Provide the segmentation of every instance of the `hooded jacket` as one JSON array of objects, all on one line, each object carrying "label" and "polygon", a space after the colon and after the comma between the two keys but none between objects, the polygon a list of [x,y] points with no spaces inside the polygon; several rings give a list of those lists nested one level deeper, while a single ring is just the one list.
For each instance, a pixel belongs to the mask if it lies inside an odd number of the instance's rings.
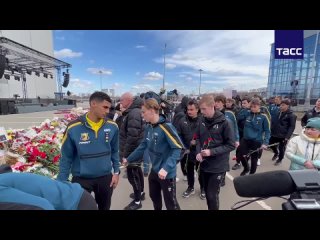
[{"label": "hooded jacket", "polygon": [[170,123],[166,123],[165,117],[161,115],[157,124],[147,124],[145,131],[143,140],[135,151],[129,155],[127,159],[129,163],[134,162],[142,158],[144,153],[145,149],[148,149],[152,166],[152,170],[157,173],[158,173],[162,167],[167,173],[166,179],[173,179],[176,175],[176,167],[177,163],[180,158],[181,151],[184,147],[181,140],[176,132],[175,128]]},{"label": "hooded jacket", "polygon": [[233,129],[233,131],[235,135],[235,141],[239,142],[240,139],[239,134],[238,126],[236,117],[234,112],[229,110],[225,108],[224,107],[221,111],[225,116],[227,120],[229,120]]},{"label": "hooded jacket", "polygon": [[175,128],[177,128],[180,120],[181,119],[185,116],[186,116],[187,107],[189,100],[189,98],[185,96],[184,96],[181,101],[181,102],[176,108],[174,111],[174,113],[175,113],[173,118],[172,123]]},{"label": "hooded jacket", "polygon": [[316,168],[319,170],[320,168],[320,138],[316,139],[310,138],[305,134],[304,133],[304,129],[303,129],[299,136],[296,136],[291,139],[287,145],[285,154],[287,158],[291,161],[290,170],[299,170],[306,169],[304,165],[304,161],[311,160]]},{"label": "hooded jacket", "polygon": [[289,109],[285,112],[278,112],[278,115],[272,119],[271,126],[271,136],[273,136],[279,138],[284,138],[289,139],[293,133],[295,128],[296,122],[296,116],[293,112],[293,111]]},{"label": "hooded jacket", "polygon": [[195,137],[198,141],[197,142],[197,153],[199,153],[204,149],[210,149],[210,156],[204,157],[204,161],[200,165],[200,169],[205,172],[216,173],[220,173],[224,172],[229,171],[229,158],[230,152],[235,149],[235,136],[232,125],[220,111],[216,111],[213,118],[209,119],[204,117],[202,117],[201,121],[196,131]]},{"label": "hooded jacket", "polygon": [[317,112],[315,109],[317,108],[315,107],[313,108],[312,109],[307,111],[304,115],[301,120],[301,126],[304,127],[306,126],[308,119],[318,117],[320,117],[320,112]]},{"label": "hooded jacket", "polygon": [[144,135],[144,122],[142,118],[141,113],[142,99],[139,97],[135,97],[130,107],[123,112],[123,116],[120,131],[120,158],[126,158],[138,147],[142,140]]}]

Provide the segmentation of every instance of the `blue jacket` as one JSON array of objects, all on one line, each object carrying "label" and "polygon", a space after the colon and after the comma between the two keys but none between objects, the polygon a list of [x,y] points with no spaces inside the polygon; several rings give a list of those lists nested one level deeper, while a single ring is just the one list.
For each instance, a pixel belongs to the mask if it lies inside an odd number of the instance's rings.
[{"label": "blue jacket", "polygon": [[246,118],[248,114],[250,111],[250,109],[242,108],[241,109],[238,114],[237,117],[237,123],[239,132],[239,136],[240,135],[242,139],[243,137],[243,133],[244,127],[246,120]]},{"label": "blue jacket", "polygon": [[271,122],[275,120],[273,119],[276,119],[277,118],[280,111],[280,107],[279,106],[275,104],[271,104],[270,106],[269,104],[269,110],[271,117]]},{"label": "blue jacket", "polygon": [[173,179],[176,175],[176,167],[177,163],[180,158],[181,151],[184,147],[174,127],[170,123],[166,123],[164,117],[160,115],[159,123],[152,125],[153,124],[148,124],[145,130],[144,138],[136,150],[127,157],[128,163],[136,161],[142,158],[144,153],[145,149],[148,149],[150,156],[152,166],[152,170],[158,173],[162,167],[167,173],[166,179]]},{"label": "blue jacket", "polygon": [[71,171],[72,175],[75,176],[87,178],[94,178],[104,176],[112,173],[112,167],[115,172],[119,172],[120,163],[119,162],[119,131],[116,123],[110,120],[104,122],[96,134],[94,130],[87,124],[85,114],[78,119],[70,123],[67,128],[62,141],[60,165],[60,171],[57,179],[63,181],[67,180]]},{"label": "blue jacket", "polygon": [[260,113],[253,113],[250,111],[246,113],[246,121],[244,127],[244,139],[248,140],[252,140],[263,144],[268,145],[270,137],[270,123],[269,119],[266,114]]},{"label": "blue jacket", "polygon": [[13,203],[30,205],[39,207],[46,210],[77,210],[79,202],[84,191],[78,183],[72,183],[56,181],[44,176],[28,173],[4,173],[0,175],[0,203]]},{"label": "blue jacket", "polygon": [[235,135],[235,141],[238,142],[239,142],[239,133],[237,121],[235,114],[231,111],[230,110],[226,110],[225,109],[224,114],[227,120],[229,120],[231,124],[231,126],[233,129],[233,131]]}]

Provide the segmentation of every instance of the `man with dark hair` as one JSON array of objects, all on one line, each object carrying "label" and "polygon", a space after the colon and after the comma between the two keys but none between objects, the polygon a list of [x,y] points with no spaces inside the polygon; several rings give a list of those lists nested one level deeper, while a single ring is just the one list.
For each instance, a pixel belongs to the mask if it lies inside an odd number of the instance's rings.
[{"label": "man with dark hair", "polygon": [[275,163],[275,165],[279,165],[282,161],[284,157],[287,142],[288,142],[294,131],[296,122],[296,116],[290,108],[290,101],[289,99],[285,99],[281,101],[280,107],[280,111],[276,117],[274,117],[271,123],[271,133],[270,144],[279,143],[279,145],[277,146],[272,146],[271,148],[274,153],[272,160],[276,160],[278,157],[278,159]]},{"label": "man with dark hair", "polygon": [[[186,116],[187,109],[187,105],[189,101],[189,97],[185,96],[182,99],[180,104],[175,108],[174,112],[174,116],[172,120],[172,124],[177,130],[180,120]],[[186,160],[184,157],[180,162],[181,169],[184,177],[184,180],[187,180],[186,161]],[[177,181],[179,180],[177,177]]]},{"label": "man with dark hair", "polygon": [[[242,100],[241,105],[242,103],[242,107],[237,116],[237,121],[239,133],[239,140],[241,143],[241,141],[243,137],[243,132],[246,119],[242,116],[246,116],[250,110],[250,98],[248,97],[244,97]],[[239,149],[240,148],[237,148],[236,153],[236,162],[234,166],[233,165],[232,170],[236,170],[241,168],[241,163],[239,155],[240,154]]]},{"label": "man with dark hair", "polygon": [[274,103],[269,105],[269,109],[268,109],[270,113],[271,117],[271,122],[275,120],[276,120],[276,119],[278,115],[280,110],[280,106],[282,98],[281,96],[277,96],[275,97],[274,98]]},{"label": "man with dark hair", "polygon": [[89,100],[90,104],[90,108],[88,113],[69,123],[63,137],[61,150],[60,171],[57,179],[61,181],[67,181],[71,172],[73,177],[71,182],[77,182],[90,193],[93,191],[95,193],[95,197],[99,210],[109,210],[111,205],[111,200],[113,189],[117,186],[119,179],[120,167],[119,158],[119,132],[117,124],[110,120],[105,120],[111,106],[111,100],[109,96],[102,92],[96,92],[91,95]]},{"label": "man with dark hair", "polygon": [[236,105],[236,100],[231,98],[227,98],[226,101],[225,105],[225,109],[226,109],[233,112],[235,115],[236,116],[237,116],[240,110],[240,109],[239,105]]},{"label": "man with dark hair", "polygon": [[[185,169],[183,169],[187,174],[188,187],[182,196],[186,198],[195,193],[194,186],[195,179],[194,178],[195,173],[195,169],[197,173],[199,168],[199,163],[196,159],[196,142],[194,136],[195,132],[197,128],[200,123],[199,112],[199,106],[196,100],[189,100],[187,107],[187,115],[180,119],[177,126],[177,132],[181,139],[187,150],[182,159],[181,162],[184,161],[185,163],[184,165]],[[205,198],[205,194],[204,189],[203,182],[199,174],[200,192],[200,198],[204,200]]]},{"label": "man with dark hair", "polygon": [[[261,101],[257,98],[252,98],[250,105],[250,111],[242,115],[242,118],[245,119],[245,123],[243,133],[243,137],[240,143],[239,156],[242,164],[244,168],[240,175],[242,176],[248,173],[253,174],[256,172],[258,157],[259,159],[259,154],[258,149],[266,149],[269,142],[270,134],[270,120],[265,114],[261,112]],[[256,151],[250,155],[251,163],[251,167],[249,170],[248,159],[244,156],[247,156],[251,151]]]},{"label": "man with dark hair", "polygon": [[304,115],[301,120],[301,126],[304,127],[305,127],[308,121],[308,119],[318,117],[320,117],[320,98],[318,98],[316,103],[315,107],[307,111]]}]

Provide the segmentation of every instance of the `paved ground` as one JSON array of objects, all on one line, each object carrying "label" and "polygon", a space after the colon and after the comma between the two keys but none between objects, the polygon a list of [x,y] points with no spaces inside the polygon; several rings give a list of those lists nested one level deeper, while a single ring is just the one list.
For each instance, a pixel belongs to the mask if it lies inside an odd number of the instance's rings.
[{"label": "paved ground", "polygon": [[[34,125],[39,125],[43,120],[52,118],[55,116],[60,116],[52,112],[38,112],[36,113],[20,114],[0,116],[0,125],[8,129],[11,128],[23,128]],[[187,187],[187,182],[182,180],[182,175],[179,164],[178,169],[178,176],[180,180],[177,184],[177,190],[178,202],[183,210],[206,210],[207,208],[206,201],[199,199],[199,186],[197,182],[195,186],[196,190],[196,194],[191,196],[187,199],[182,197],[182,193]],[[242,170],[240,169],[235,171],[231,170],[227,175],[226,184],[221,190],[220,197],[220,209],[225,210],[230,210],[231,206],[236,202],[244,199],[237,196],[232,182],[233,178],[238,176]],[[124,208],[131,200],[128,195],[132,192],[132,187],[129,185],[128,180],[121,177],[119,185],[114,192],[111,209],[120,210]],[[289,167],[289,160],[285,159],[280,166],[274,166],[271,160],[273,155],[271,152],[265,151],[262,157],[261,164],[258,168],[257,172],[263,172],[277,170],[287,170]],[[261,210],[266,209],[281,210],[281,204],[284,200],[277,198],[272,198],[258,203],[254,203],[243,208],[247,210]],[[143,210],[152,210],[153,208],[152,203],[148,194],[149,193],[148,189],[147,178],[145,178],[146,194],[147,196],[145,201],[143,201]],[[300,122],[298,120],[295,132],[299,133],[301,130]],[[233,166],[235,162],[230,159],[230,166]],[[88,107],[85,103],[83,106]],[[230,155],[233,156],[234,152]]]}]

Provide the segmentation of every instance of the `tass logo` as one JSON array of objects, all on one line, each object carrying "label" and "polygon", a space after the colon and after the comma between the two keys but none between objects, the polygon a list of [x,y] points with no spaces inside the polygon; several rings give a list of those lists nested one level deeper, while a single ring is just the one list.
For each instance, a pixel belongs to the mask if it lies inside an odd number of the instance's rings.
[{"label": "tass logo", "polygon": [[274,54],[274,58],[277,59],[303,59],[304,54],[304,50],[303,48],[304,46],[303,41],[304,39],[303,34],[303,30],[275,30],[275,35]]}]

